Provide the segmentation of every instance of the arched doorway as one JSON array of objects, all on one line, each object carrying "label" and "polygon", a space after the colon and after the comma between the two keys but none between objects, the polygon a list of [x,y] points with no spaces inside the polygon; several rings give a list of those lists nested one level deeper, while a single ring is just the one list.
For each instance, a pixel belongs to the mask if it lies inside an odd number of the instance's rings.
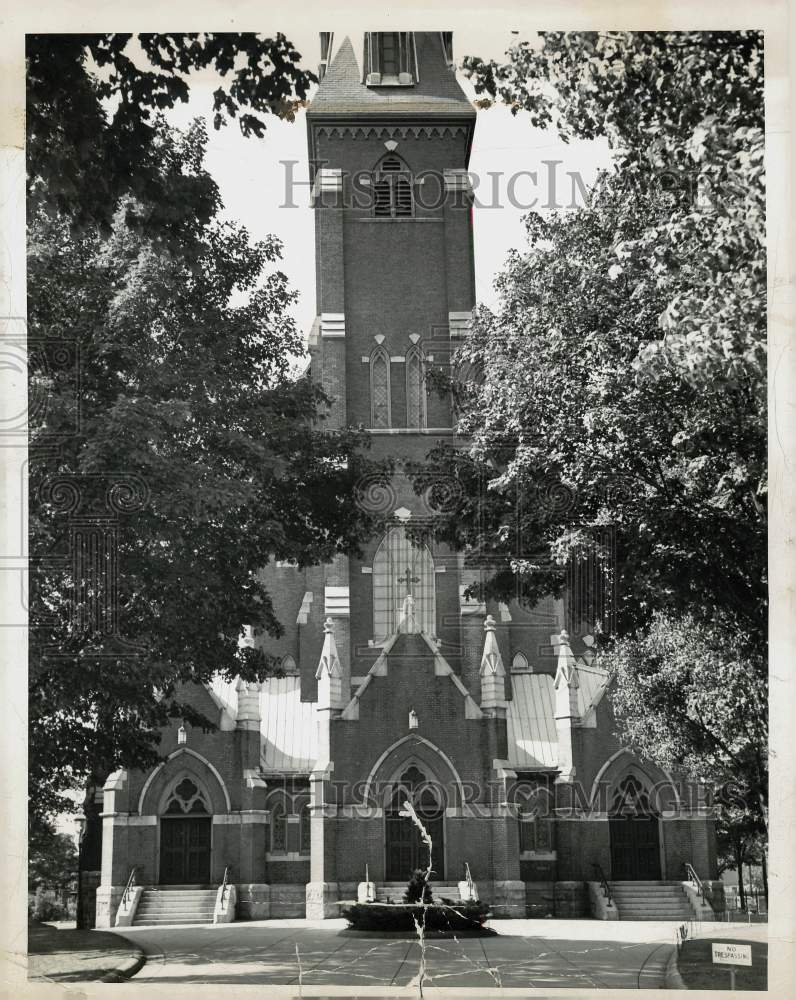
[{"label": "arched doorway", "polygon": [[435,574],[433,558],[426,545],[415,546],[411,543],[403,526],[390,529],[382,541],[374,557],[372,578],[373,588],[374,639],[382,640],[398,631],[405,597],[410,594],[414,601],[414,615],[418,630],[432,636],[436,634],[435,589]]},{"label": "arched doorway", "polygon": [[166,804],[160,822],[160,884],[205,885],[210,883],[211,869],[211,844],[212,822],[206,794],[188,777],[184,776],[176,782],[166,800]]},{"label": "arched doorway", "polygon": [[429,850],[420,830],[409,815],[403,815],[405,802],[409,800],[432,841],[432,861],[433,877],[437,880],[444,878],[444,805],[440,788],[429,781],[426,775],[413,763],[404,771],[399,780],[390,790],[385,814],[386,840],[386,881],[408,881],[415,868],[426,869],[429,861]]},{"label": "arched doorway", "polygon": [[612,873],[613,880],[659,880],[661,876],[659,826],[659,817],[650,803],[648,794],[635,776],[629,774],[621,783],[614,797],[609,815]]}]

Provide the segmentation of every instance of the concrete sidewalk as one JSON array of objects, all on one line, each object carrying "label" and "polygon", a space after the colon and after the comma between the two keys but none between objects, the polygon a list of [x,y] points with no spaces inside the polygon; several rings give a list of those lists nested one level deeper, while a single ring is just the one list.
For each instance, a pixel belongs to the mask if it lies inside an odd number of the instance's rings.
[{"label": "concrete sidewalk", "polygon": [[146,960],[142,948],[118,934],[92,930],[60,929],[47,924],[30,924],[28,930],[28,980],[59,982],[99,981],[110,982],[125,981],[140,970]]},{"label": "concrete sidewalk", "polygon": [[[124,928],[124,936],[143,949],[148,960],[133,982],[270,984],[275,986],[417,988],[422,952],[416,938],[350,937],[344,920],[311,921],[298,919],[250,922],[227,925]],[[424,987],[490,989],[500,988],[653,989],[664,986],[666,966],[675,947],[676,922],[619,922],[544,920],[495,920],[490,924],[497,932],[496,936],[458,940],[433,939],[427,942]]]}]

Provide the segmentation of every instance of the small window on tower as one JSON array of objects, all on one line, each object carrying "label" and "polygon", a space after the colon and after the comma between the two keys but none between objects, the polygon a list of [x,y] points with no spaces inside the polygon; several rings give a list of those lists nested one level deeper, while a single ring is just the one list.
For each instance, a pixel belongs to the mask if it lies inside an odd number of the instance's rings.
[{"label": "small window on tower", "polygon": [[382,160],[373,177],[373,214],[378,217],[411,217],[413,213],[412,175],[396,155],[389,155]]}]

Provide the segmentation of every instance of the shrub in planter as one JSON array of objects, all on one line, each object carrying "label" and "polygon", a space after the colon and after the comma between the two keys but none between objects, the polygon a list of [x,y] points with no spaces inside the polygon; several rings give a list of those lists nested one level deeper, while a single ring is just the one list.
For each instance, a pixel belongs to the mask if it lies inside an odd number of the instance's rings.
[{"label": "shrub in planter", "polygon": [[425,872],[420,869],[416,869],[413,873],[403,897],[404,903],[417,903],[422,902],[428,904],[433,902],[433,898],[431,888]]},{"label": "shrub in planter", "polygon": [[358,930],[387,931],[414,931],[416,921],[430,931],[456,931],[481,929],[488,915],[489,905],[481,901],[469,901],[450,905],[439,903],[425,905],[417,903],[391,904],[381,903],[347,903],[341,906],[341,913],[348,921],[351,927]]}]

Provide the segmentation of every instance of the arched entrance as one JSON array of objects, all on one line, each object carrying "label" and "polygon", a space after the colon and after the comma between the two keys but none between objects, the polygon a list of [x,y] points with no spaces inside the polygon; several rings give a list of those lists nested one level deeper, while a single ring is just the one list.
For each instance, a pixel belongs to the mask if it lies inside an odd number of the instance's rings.
[{"label": "arched entrance", "polygon": [[436,634],[435,587],[435,573],[433,559],[426,545],[415,546],[411,543],[403,526],[398,526],[390,529],[382,541],[374,557],[372,578],[373,586],[374,637],[378,640],[383,640],[399,630],[405,598],[409,594],[414,600],[414,616],[417,630],[432,636]]},{"label": "arched entrance", "polygon": [[206,795],[189,777],[185,776],[177,781],[166,801],[165,809],[160,819],[160,884],[204,885],[210,883],[212,819]]},{"label": "arched entrance", "polygon": [[421,831],[409,815],[401,815],[407,800],[411,802],[416,813],[432,841],[432,863],[433,875],[436,880],[444,879],[444,805],[440,788],[429,781],[426,775],[413,763],[404,771],[399,780],[390,790],[385,815],[386,851],[386,881],[408,881],[414,868],[427,868],[429,859],[428,845],[423,839]]},{"label": "arched entrance", "polygon": [[648,795],[638,779],[629,774],[621,783],[614,797],[609,815],[612,873],[613,880],[661,880],[659,818],[650,803]]}]

